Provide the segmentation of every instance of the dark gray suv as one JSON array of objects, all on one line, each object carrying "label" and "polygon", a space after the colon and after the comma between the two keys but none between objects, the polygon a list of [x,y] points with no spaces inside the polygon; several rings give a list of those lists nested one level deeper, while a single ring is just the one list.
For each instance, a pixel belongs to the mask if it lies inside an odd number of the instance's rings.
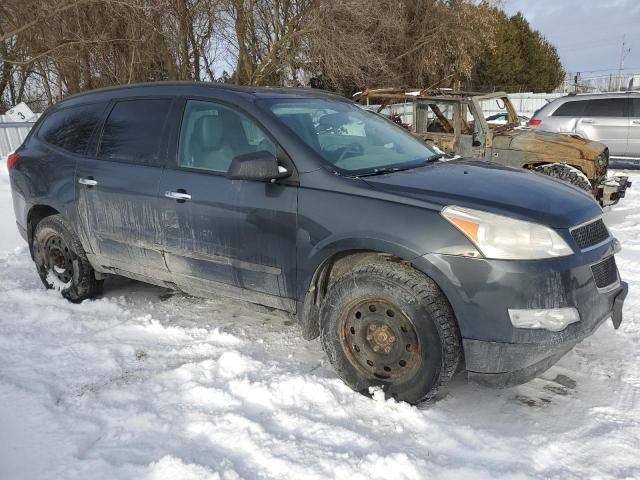
[{"label": "dark gray suv", "polygon": [[45,113],[18,151],[8,159],[16,219],[44,284],[75,303],[98,294],[107,275],[120,275],[201,296],[220,294],[284,310],[296,316],[307,339],[321,335],[322,344],[339,376],[353,389],[365,393],[380,385],[388,395],[411,403],[434,397],[456,372],[465,369],[475,378],[499,386],[521,383],[542,372],[610,317],[617,328],[627,287],[619,278],[614,257],[618,245],[601,220],[602,211],[590,195],[562,182],[535,173],[472,160],[447,161],[399,127],[339,97],[313,90],[253,89],[193,83],[158,83],[100,90],[70,97]]}]

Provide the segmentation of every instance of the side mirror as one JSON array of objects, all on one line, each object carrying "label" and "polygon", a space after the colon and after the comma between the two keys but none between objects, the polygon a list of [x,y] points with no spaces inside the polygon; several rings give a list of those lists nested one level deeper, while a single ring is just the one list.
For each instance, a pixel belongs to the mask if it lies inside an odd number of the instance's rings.
[{"label": "side mirror", "polygon": [[278,179],[289,177],[292,173],[279,165],[277,159],[271,152],[265,151],[259,151],[241,155],[234,157],[226,175],[228,179],[237,180],[270,181],[274,181]]},{"label": "side mirror", "polygon": [[478,147],[482,146],[482,142],[478,138],[478,133],[476,132],[474,132],[472,136],[472,146],[474,147]]}]

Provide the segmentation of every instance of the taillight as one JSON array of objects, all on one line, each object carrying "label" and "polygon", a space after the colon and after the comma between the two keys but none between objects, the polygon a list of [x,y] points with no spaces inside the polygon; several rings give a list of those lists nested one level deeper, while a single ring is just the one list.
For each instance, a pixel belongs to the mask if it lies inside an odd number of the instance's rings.
[{"label": "taillight", "polygon": [[528,126],[533,127],[538,127],[542,122],[542,120],[540,119],[530,119],[528,122]]},{"label": "taillight", "polygon": [[8,170],[11,170],[19,160],[19,155],[16,153],[12,153],[8,155],[7,160],[7,166]]}]

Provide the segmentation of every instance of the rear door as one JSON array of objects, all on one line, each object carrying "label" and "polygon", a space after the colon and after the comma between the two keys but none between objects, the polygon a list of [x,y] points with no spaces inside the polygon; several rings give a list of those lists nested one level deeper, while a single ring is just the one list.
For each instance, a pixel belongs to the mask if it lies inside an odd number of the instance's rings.
[{"label": "rear door", "polygon": [[88,249],[88,242],[78,218],[76,201],[77,187],[75,176],[78,160],[85,160],[92,136],[99,127],[108,102],[93,102],[60,109],[47,113],[44,120],[35,133],[38,142],[27,142],[30,168],[39,180],[36,184],[38,189],[33,193],[37,203],[41,194],[49,197],[45,203],[50,204],[58,209],[66,218],[74,223],[75,230],[79,235],[84,246]]},{"label": "rear door", "polygon": [[164,173],[161,184],[164,235],[163,242],[168,267],[176,284],[186,291],[205,295],[216,292],[288,310],[294,307],[293,302],[279,297],[291,298],[295,297],[297,202],[297,187],[287,180],[274,183],[228,179],[225,175],[234,156],[262,150],[270,151],[280,159],[284,154],[261,126],[235,106],[206,100],[188,99],[185,104],[175,160]]},{"label": "rear door", "polygon": [[627,149],[627,140],[629,129],[629,125],[627,109],[627,98],[604,98],[600,99],[593,99],[585,101],[585,110],[583,115],[578,121],[575,130],[590,140],[595,140],[603,143],[608,147],[611,156],[625,156]]},{"label": "rear door", "polygon": [[121,273],[143,276],[145,280],[165,280],[167,271],[160,246],[162,227],[161,209],[163,205],[158,195],[158,188],[166,156],[167,143],[165,134],[172,102],[171,98],[139,98],[119,100],[110,104],[108,114],[91,156],[78,160],[76,178],[78,193],[78,211],[95,257],[93,261],[95,265],[114,268]]},{"label": "rear door", "polygon": [[628,141],[628,145],[626,155],[630,157],[640,158],[640,98],[632,98],[630,100],[630,113],[629,120]]}]

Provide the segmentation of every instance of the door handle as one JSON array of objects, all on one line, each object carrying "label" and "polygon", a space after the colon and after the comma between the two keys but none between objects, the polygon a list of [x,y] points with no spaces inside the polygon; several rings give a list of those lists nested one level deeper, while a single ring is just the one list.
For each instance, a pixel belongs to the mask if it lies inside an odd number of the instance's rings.
[{"label": "door handle", "polygon": [[594,120],[590,119],[584,119],[580,122],[586,124],[593,124],[595,123]]},{"label": "door handle", "polygon": [[173,199],[178,201],[178,202],[182,203],[188,200],[191,200],[191,195],[187,193],[183,190],[181,189],[177,191],[166,191],[164,195],[167,198]]},{"label": "door handle", "polygon": [[99,183],[92,177],[90,176],[86,178],[79,178],[77,183],[91,187],[95,186]]},{"label": "door handle", "polygon": [[640,120],[633,120],[632,123],[636,125],[640,125]]}]

